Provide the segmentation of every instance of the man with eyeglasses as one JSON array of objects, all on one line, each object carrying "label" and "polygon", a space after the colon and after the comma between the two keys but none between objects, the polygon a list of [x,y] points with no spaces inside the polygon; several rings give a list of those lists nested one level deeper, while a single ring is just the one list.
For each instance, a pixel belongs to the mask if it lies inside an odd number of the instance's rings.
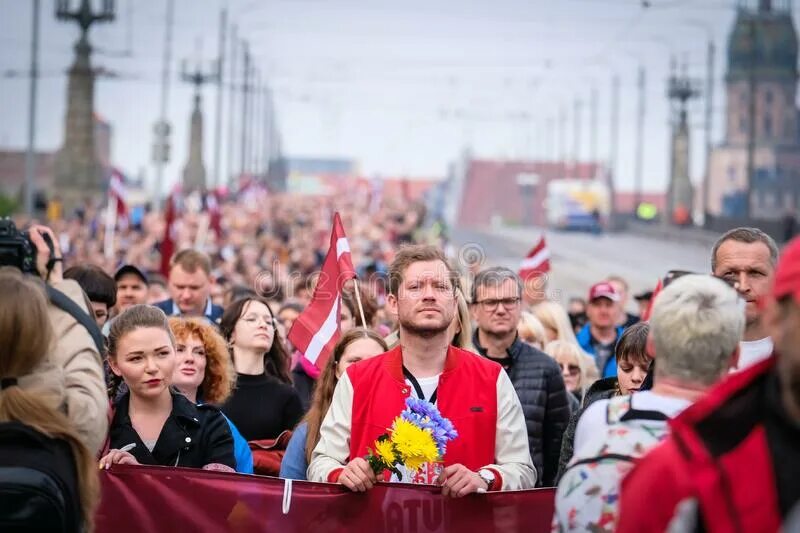
[{"label": "man with eyeglasses", "polygon": [[540,486],[553,486],[557,471],[562,435],[569,421],[570,411],[566,390],[560,369],[554,360],[541,351],[522,341],[517,334],[517,327],[520,320],[523,285],[518,275],[507,268],[495,267],[478,272],[473,282],[471,296],[473,316],[478,324],[473,337],[473,343],[481,355],[501,365],[506,371],[518,395],[524,410],[531,456],[537,469]]}]

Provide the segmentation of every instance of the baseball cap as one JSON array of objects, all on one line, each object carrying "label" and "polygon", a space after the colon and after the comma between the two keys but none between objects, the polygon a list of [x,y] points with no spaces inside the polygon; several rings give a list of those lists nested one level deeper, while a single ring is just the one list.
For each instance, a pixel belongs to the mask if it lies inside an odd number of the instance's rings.
[{"label": "baseball cap", "polygon": [[614,288],[612,284],[604,281],[597,283],[590,288],[588,300],[591,301],[600,298],[606,298],[612,301],[616,302],[620,300],[620,295]]},{"label": "baseball cap", "polygon": [[116,272],[114,276],[114,280],[117,281],[123,276],[127,274],[133,274],[140,278],[146,285],[150,285],[147,277],[140,269],[135,266],[130,264],[127,264],[120,267]]},{"label": "baseball cap", "polygon": [[778,262],[774,276],[773,295],[776,299],[781,299],[787,296],[792,296],[800,304],[800,238],[795,238],[785,247]]}]

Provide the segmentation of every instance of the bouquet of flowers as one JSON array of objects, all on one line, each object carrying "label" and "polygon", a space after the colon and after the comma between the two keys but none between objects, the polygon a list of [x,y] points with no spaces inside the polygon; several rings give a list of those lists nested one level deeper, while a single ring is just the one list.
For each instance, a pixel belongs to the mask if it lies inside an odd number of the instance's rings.
[{"label": "bouquet of flowers", "polygon": [[387,433],[378,437],[366,459],[377,476],[388,470],[402,478],[398,465],[404,466],[407,470],[417,472],[423,464],[441,461],[445,454],[447,443],[459,436],[452,423],[441,415],[436,406],[427,401],[409,397],[405,401],[406,407],[394,421]]}]

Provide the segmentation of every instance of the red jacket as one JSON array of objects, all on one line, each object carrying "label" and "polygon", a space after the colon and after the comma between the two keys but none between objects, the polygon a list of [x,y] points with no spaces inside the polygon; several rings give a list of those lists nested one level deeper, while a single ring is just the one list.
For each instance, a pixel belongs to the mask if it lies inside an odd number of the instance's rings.
[{"label": "red jacket", "polygon": [[[763,400],[768,378],[774,370],[775,356],[749,369],[731,376],[670,422],[671,434],[663,444],[648,454],[623,481],[617,532],[664,531],[676,515],[693,516],[700,519],[707,532],[778,531],[781,523],[774,472],[763,423]],[[699,511],[679,512],[689,508],[681,502],[693,501]]]},{"label": "red jacket", "polygon": [[[495,431],[497,420],[497,378],[503,367],[480,356],[450,346],[444,368],[440,377],[437,392],[437,407],[443,416],[450,419],[460,435],[448,445],[444,461],[446,465],[460,463],[474,471],[495,461]],[[413,393],[403,377],[401,352],[399,346],[386,354],[349,367],[348,372],[354,391],[350,448],[352,457],[365,456],[379,435],[384,434],[405,407],[405,400]]]},{"label": "red jacket", "polygon": [[[438,381],[437,405],[442,415],[450,419],[459,435],[449,443],[443,461],[445,466],[461,464],[474,471],[484,468],[494,471],[495,479],[490,490],[515,490],[533,488],[536,482],[536,472],[531,459],[523,411],[515,390],[508,376],[499,365],[472,353],[451,346],[448,350],[443,369]],[[405,407],[405,401],[413,392],[403,376],[401,347],[350,366],[337,385],[330,407],[320,428],[320,439],[312,454],[307,472],[309,481],[336,482],[343,468],[353,457],[364,457],[379,436],[386,432]]]}]

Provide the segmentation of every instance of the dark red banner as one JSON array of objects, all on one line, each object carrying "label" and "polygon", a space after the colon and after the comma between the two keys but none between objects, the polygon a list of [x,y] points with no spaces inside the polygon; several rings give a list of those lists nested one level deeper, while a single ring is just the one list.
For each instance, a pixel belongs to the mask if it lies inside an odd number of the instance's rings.
[{"label": "dark red banner", "polygon": [[366,493],[354,494],[339,485],[295,481],[287,484],[283,479],[176,468],[115,465],[111,471],[101,471],[102,497],[96,524],[98,533],[210,531],[317,532],[355,531],[384,532],[465,532],[478,531],[482,533],[524,531],[528,533],[549,532],[553,511],[554,489],[542,489],[474,495],[459,499],[444,498],[436,487],[383,483]]}]

